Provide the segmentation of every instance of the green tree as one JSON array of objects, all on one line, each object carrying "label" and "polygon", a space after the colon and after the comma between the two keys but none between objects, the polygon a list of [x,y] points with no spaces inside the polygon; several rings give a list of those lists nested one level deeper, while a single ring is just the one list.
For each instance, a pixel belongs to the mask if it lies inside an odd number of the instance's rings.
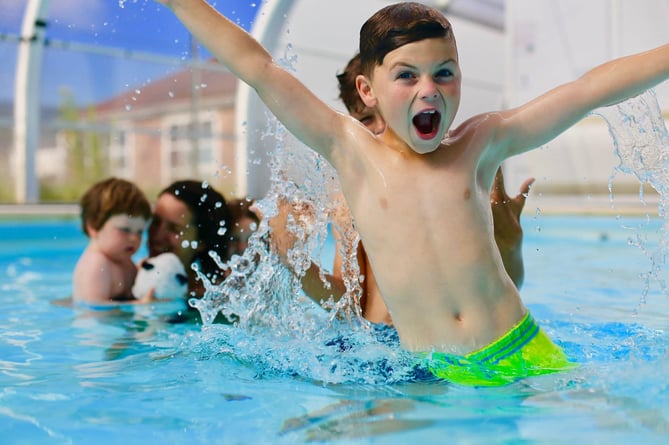
[{"label": "green tree", "polygon": [[41,183],[40,195],[43,201],[77,201],[84,192],[90,185],[106,176],[106,161],[103,148],[102,137],[92,124],[95,120],[95,110],[90,108],[84,112],[77,106],[74,94],[69,90],[62,90],[59,112],[63,127],[61,137],[67,149],[64,181],[58,184],[51,184]]}]

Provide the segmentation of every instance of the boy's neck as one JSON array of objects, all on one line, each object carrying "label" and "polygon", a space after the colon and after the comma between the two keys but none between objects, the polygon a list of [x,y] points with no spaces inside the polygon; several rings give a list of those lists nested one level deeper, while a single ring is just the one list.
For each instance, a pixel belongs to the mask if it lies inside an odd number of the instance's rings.
[{"label": "boy's neck", "polygon": [[384,132],[378,136],[381,141],[390,149],[406,157],[422,157],[423,155],[417,152],[408,144],[401,138],[390,128],[386,128]]}]

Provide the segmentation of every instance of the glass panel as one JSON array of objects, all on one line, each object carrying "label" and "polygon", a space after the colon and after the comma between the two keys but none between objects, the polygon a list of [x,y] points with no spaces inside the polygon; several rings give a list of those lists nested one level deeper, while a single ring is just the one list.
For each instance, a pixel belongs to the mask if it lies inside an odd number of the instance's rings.
[{"label": "glass panel", "polygon": [[[207,109],[220,111],[227,116],[233,106],[236,82],[220,65],[210,62],[212,56],[193,41],[184,27],[168,9],[152,1],[139,0],[111,1],[72,0],[50,2],[45,20],[46,43],[41,62],[39,82],[28,89],[39,101],[35,170],[39,181],[40,201],[77,201],[84,190],[94,182],[110,175],[118,175],[135,181],[149,193],[162,189],[173,178],[197,173],[197,159],[213,159],[206,151],[215,148],[211,143],[198,144],[198,132],[188,132],[187,121],[177,126],[176,135],[167,124],[175,115],[195,116],[202,111],[202,97],[207,97]],[[16,167],[12,164],[14,145],[15,76],[23,17],[28,0],[0,0],[0,130],[0,203],[15,201]],[[258,8],[258,3],[239,0],[216,5],[219,10],[249,30]],[[210,127],[203,126],[204,137],[211,138]],[[215,176],[201,178],[217,186]],[[165,147],[171,140],[178,143],[171,147]]]}]

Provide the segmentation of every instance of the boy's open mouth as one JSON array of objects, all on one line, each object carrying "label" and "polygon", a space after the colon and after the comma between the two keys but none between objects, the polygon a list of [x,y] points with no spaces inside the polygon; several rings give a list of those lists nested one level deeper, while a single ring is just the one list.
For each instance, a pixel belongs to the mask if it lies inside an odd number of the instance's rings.
[{"label": "boy's open mouth", "polygon": [[441,114],[435,110],[428,111],[422,112],[414,116],[413,120],[413,124],[417,131],[418,135],[421,139],[429,140],[436,136],[438,131],[441,118]]}]

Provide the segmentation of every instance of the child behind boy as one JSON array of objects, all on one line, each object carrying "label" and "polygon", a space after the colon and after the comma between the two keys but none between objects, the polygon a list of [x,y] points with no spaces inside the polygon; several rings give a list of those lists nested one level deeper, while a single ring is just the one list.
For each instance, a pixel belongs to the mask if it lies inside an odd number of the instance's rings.
[{"label": "child behind boy", "polygon": [[386,124],[386,131],[376,136],[355,119],[331,109],[288,72],[279,67],[257,41],[202,0],[158,0],[169,6],[190,31],[237,76],[253,87],[272,112],[299,139],[329,161],[337,171],[343,191],[403,347],[424,357],[430,370],[438,377],[465,384],[492,385],[509,383],[524,377],[554,372],[572,366],[561,349],[550,340],[531,317],[504,268],[495,244],[489,197],[497,169],[505,159],[542,146],[586,116],[592,110],[617,103],[651,88],[669,77],[669,45],[606,63],[518,108],[480,114],[451,129],[459,104],[462,80],[456,43],[449,21],[437,9],[413,2],[392,4],[376,12],[360,30],[361,75],[357,77],[357,90],[367,106],[378,109]]},{"label": "child behind boy", "polygon": [[131,291],[137,272],[137,268],[132,259],[132,255],[137,251],[141,244],[143,232],[151,215],[150,203],[140,189],[126,180],[115,178],[109,178],[93,185],[80,199],[82,228],[90,240],[86,248],[78,261],[73,274],[73,301],[94,305],[107,305],[115,302],[134,303],[145,303],[152,300],[151,292],[136,299]]}]

